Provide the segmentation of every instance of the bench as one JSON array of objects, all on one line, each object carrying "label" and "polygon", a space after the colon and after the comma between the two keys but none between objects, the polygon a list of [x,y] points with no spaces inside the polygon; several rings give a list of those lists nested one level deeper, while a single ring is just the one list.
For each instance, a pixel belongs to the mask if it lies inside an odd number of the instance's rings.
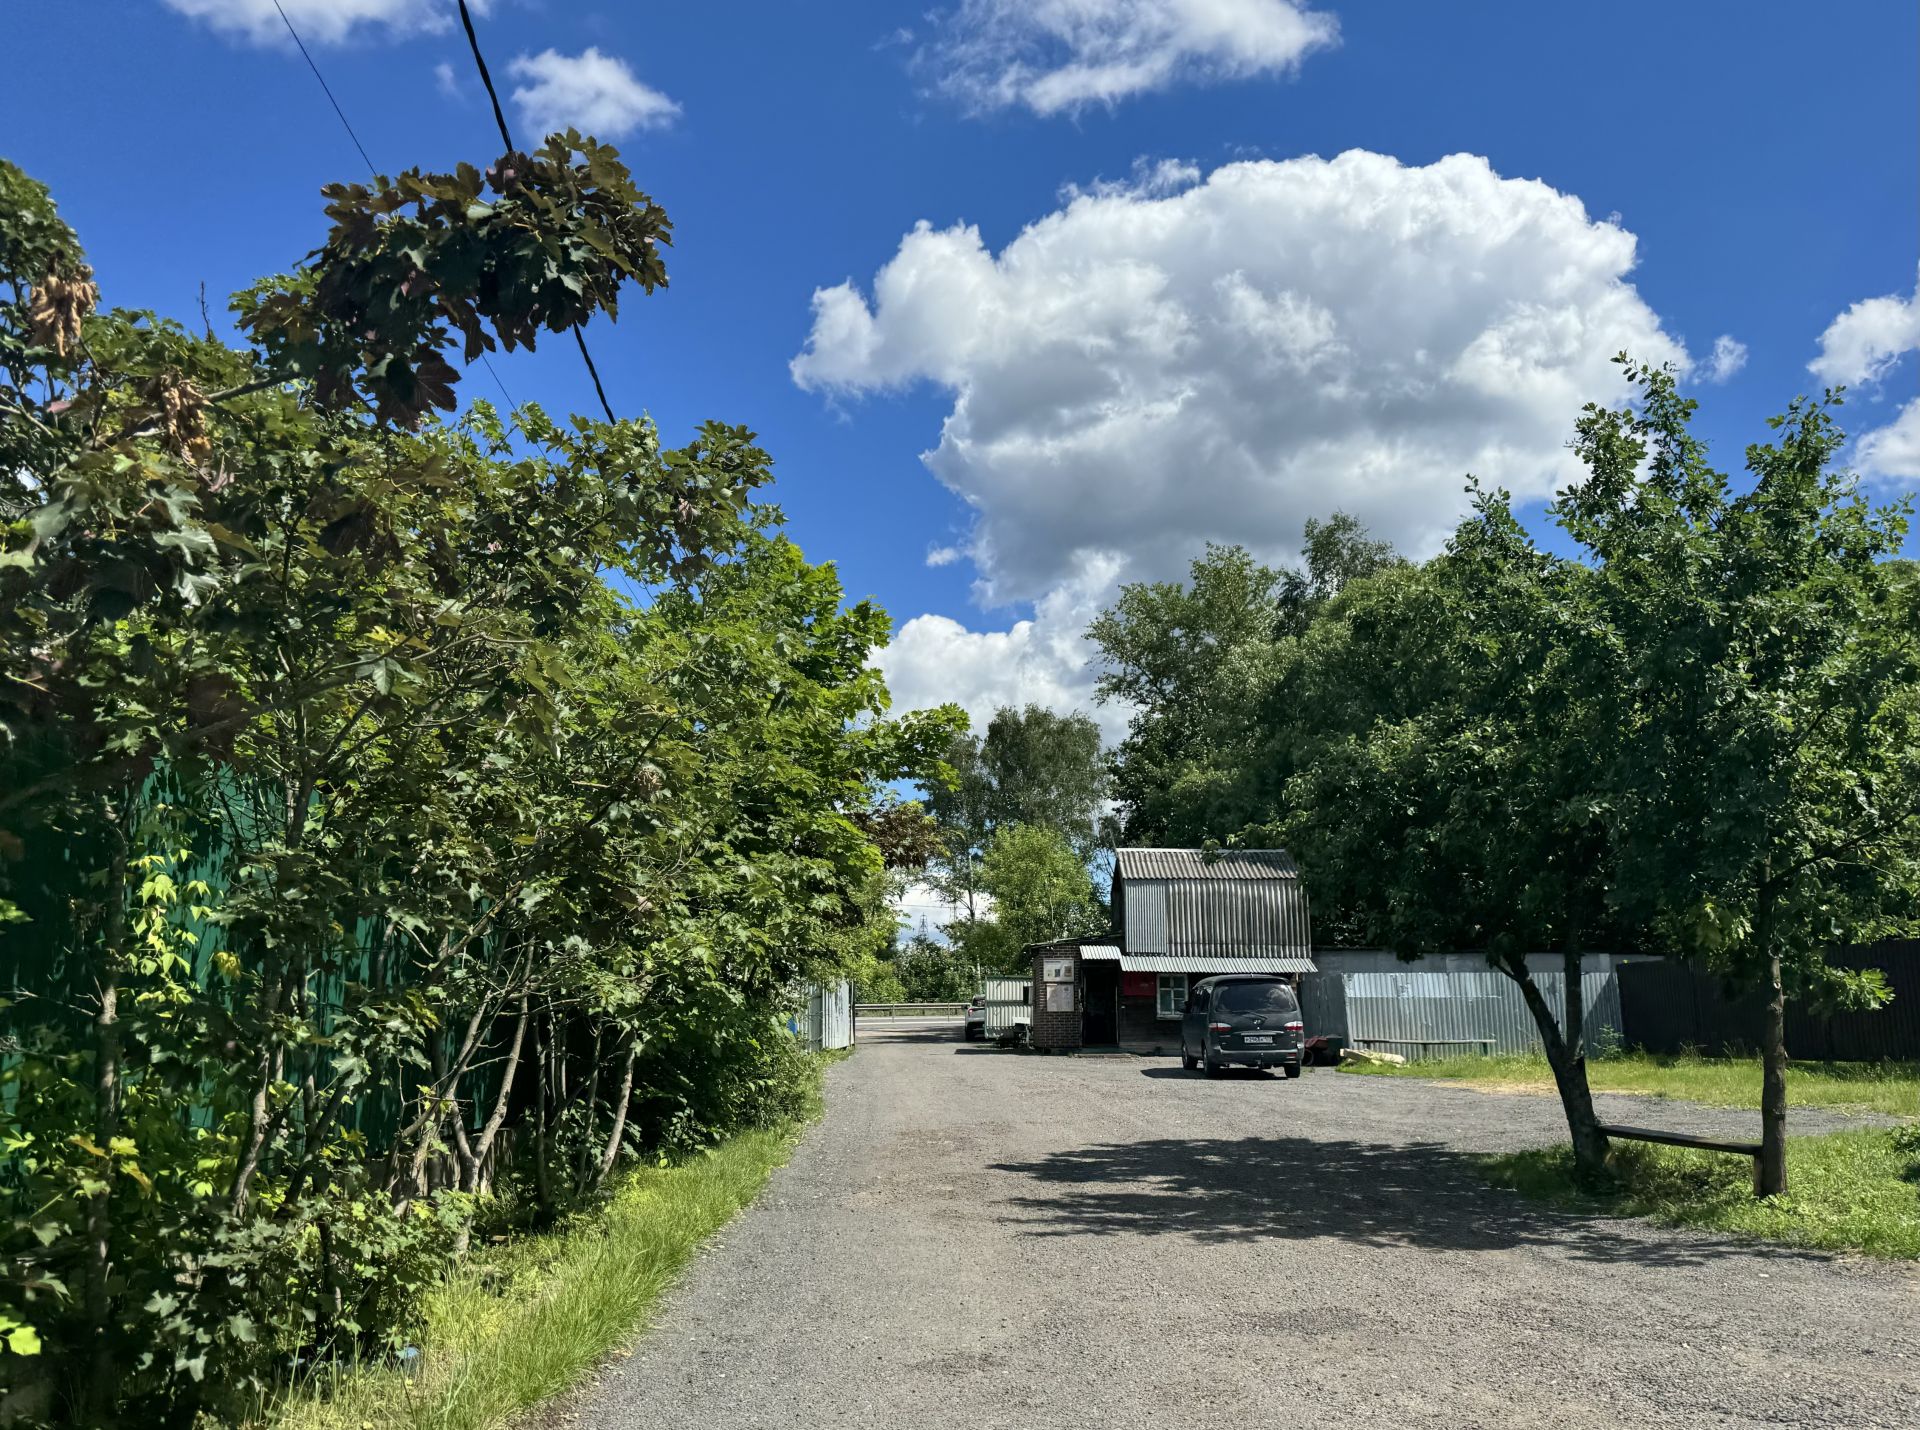
[{"label": "bench", "polygon": [[1599,1123],[1598,1130],[1607,1137],[1749,1156],[1752,1160],[1754,1194],[1761,1195],[1761,1144],[1757,1142],[1733,1141],[1623,1125]]}]

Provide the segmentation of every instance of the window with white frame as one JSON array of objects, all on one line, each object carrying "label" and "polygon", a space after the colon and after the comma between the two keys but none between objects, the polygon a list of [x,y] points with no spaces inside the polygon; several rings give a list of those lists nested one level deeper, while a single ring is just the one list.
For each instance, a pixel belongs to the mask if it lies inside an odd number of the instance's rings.
[{"label": "window with white frame", "polygon": [[1182,1017],[1187,999],[1188,979],[1186,974],[1159,974],[1157,984],[1157,1014],[1160,1019],[1177,1020]]}]

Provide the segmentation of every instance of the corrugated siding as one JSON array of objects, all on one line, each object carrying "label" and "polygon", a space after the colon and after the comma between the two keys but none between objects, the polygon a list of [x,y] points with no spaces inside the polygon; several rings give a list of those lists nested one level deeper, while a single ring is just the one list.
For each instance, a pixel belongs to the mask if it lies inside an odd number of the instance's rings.
[{"label": "corrugated siding", "polygon": [[[1184,955],[1233,954],[1308,957],[1311,939],[1305,891],[1297,880],[1184,880],[1167,884],[1170,936],[1166,951]],[[1129,937],[1127,952],[1156,952],[1160,950],[1136,946]]]},{"label": "corrugated siding", "polygon": [[[1303,979],[1303,1016],[1309,1036],[1326,1036],[1415,1058],[1465,1055],[1476,1051],[1523,1052],[1540,1050],[1540,1036],[1519,988],[1509,977],[1486,968],[1426,969],[1415,963],[1396,971],[1323,971]],[[1589,1052],[1619,1038],[1621,1026],[1619,985],[1611,957],[1599,956],[1582,976],[1586,1039]],[[1551,1007],[1563,1012],[1564,974],[1535,968],[1532,976]],[[1319,956],[1324,970],[1329,956]]]},{"label": "corrugated siding", "polygon": [[1026,979],[1006,977],[989,977],[982,982],[985,999],[985,1033],[990,1037],[1007,1030],[1015,1024],[1031,1021],[1031,982]]},{"label": "corrugated siding", "polygon": [[1167,882],[1157,880],[1129,878],[1123,882],[1124,900],[1124,949],[1129,953],[1166,953],[1172,951],[1169,941],[1169,899]]},{"label": "corrugated siding", "polygon": [[849,1047],[852,1043],[853,1029],[851,984],[844,980],[829,985],[807,984],[807,1006],[803,1031],[811,1051]]}]

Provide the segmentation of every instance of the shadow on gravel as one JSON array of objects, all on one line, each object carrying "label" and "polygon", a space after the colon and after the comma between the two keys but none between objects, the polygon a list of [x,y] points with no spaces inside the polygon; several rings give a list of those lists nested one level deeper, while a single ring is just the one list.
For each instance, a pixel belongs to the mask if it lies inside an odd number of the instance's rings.
[{"label": "shadow on gravel", "polygon": [[1641,1237],[1623,1233],[1620,1221],[1539,1206],[1488,1186],[1477,1175],[1477,1159],[1434,1142],[1395,1145],[1283,1137],[1239,1139],[1158,1139],[1057,1152],[1031,1162],[995,1163],[991,1169],[1032,1179],[1034,1190],[1010,1197],[1015,1222],[1032,1235],[1177,1235],[1200,1241],[1336,1238],[1367,1246],[1439,1251],[1501,1250],[1531,1246],[1560,1249],[1576,1259],[1667,1266],[1700,1265],[1729,1256],[1826,1261],[1820,1253],[1727,1241]]}]

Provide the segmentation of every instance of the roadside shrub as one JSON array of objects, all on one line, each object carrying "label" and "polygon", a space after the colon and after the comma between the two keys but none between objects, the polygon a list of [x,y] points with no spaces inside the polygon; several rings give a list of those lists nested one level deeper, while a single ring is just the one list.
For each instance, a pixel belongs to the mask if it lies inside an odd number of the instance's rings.
[{"label": "roadside shrub", "polygon": [[742,1130],[780,1127],[811,1114],[819,1095],[820,1069],[786,1021],[790,1012],[777,1002],[745,1003],[717,991],[682,1008],[670,1037],[651,1042],[636,1065],[638,1094],[631,1118],[630,1142],[662,1162],[696,1153]]}]

